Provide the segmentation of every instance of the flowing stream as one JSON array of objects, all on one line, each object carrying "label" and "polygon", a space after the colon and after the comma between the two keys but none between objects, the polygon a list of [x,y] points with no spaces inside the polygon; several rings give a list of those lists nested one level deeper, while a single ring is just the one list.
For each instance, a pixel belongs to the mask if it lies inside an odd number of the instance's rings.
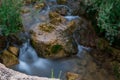
[{"label": "flowing stream", "polygon": [[[32,46],[31,47],[30,41],[28,38],[27,40],[20,48],[19,60],[19,64],[12,66],[12,69],[25,73],[30,75],[34,75],[44,77],[52,77],[59,78],[63,80],[66,80],[66,73],[69,72],[73,72],[79,74],[81,78],[80,80],[110,80],[112,79],[108,77],[110,77],[106,71],[98,66],[96,64],[92,58],[89,54],[89,52],[90,48],[87,48],[77,43],[77,40],[76,42],[78,46],[78,53],[76,55],[69,57],[58,59],[47,59],[39,57],[38,57],[36,52]],[[81,18],[77,16],[71,16],[71,11],[68,6],[62,5],[57,5],[55,0],[46,0],[47,4],[47,7],[42,10],[36,12],[33,12],[32,16],[30,17],[31,14],[26,14],[22,16],[23,18],[23,23],[25,27],[25,30],[28,31],[32,26],[38,22],[45,22],[49,21],[49,20],[47,15],[51,9],[54,10],[56,8],[63,8],[63,7],[68,9],[68,12],[66,16],[65,14],[65,18],[70,21],[71,20],[78,18]],[[51,2],[53,3],[52,5],[50,4]],[[34,11],[32,8],[31,10]]]},{"label": "flowing stream", "polygon": [[20,49],[19,64],[14,66],[13,68],[12,66],[13,69],[27,74],[40,76],[47,77],[52,77],[52,73],[54,74],[53,76],[57,78],[65,79],[65,76],[66,72],[79,72],[77,73],[81,72],[81,73],[83,72],[84,74],[84,71],[82,71],[86,69],[81,70],[80,69],[81,67],[81,69],[85,67],[83,66],[80,67],[79,64],[80,66],[82,63],[83,58],[85,57],[84,52],[85,54],[84,49],[88,49],[84,47],[79,45],[78,47],[79,51],[77,55],[76,56],[68,57],[60,59],[54,59],[52,60],[38,57],[36,52],[32,46],[30,44],[29,40],[25,43],[24,43]]}]

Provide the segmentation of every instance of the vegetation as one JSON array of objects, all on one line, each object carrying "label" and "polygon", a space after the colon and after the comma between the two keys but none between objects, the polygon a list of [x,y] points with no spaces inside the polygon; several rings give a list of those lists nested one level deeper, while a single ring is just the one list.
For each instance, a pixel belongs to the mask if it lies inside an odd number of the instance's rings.
[{"label": "vegetation", "polygon": [[54,45],[53,47],[52,45],[51,51],[52,53],[56,53],[62,49],[62,46],[60,45]]},{"label": "vegetation", "polygon": [[[84,2],[88,4],[86,4],[87,6],[87,11],[90,16],[88,17],[91,19],[93,19],[93,15],[95,18],[93,21],[94,26],[95,26],[96,32],[101,33],[102,33],[102,38],[104,34],[104,37],[110,41],[110,45],[111,44],[114,42],[115,44],[116,39],[120,40],[120,37],[118,37],[120,33],[120,0],[84,0],[87,2]],[[116,80],[120,80],[120,66],[117,64],[115,64],[113,70],[114,68],[114,72],[116,79]],[[111,56],[118,54],[117,53],[119,54],[120,53],[115,51],[115,52],[112,51],[111,53],[111,50],[107,50],[107,52],[109,52],[114,55]],[[117,58],[116,60],[115,58],[116,62],[120,63],[119,62],[118,60],[117,62]],[[120,41],[117,41],[117,45],[119,44],[118,42]],[[102,49],[102,45],[100,48]],[[98,25],[95,25],[96,23]]]},{"label": "vegetation", "polygon": [[21,4],[22,0],[1,0],[0,11],[0,27],[2,30],[2,34],[4,35],[8,35],[16,32],[19,31],[22,25],[22,23],[20,17],[20,12]]},{"label": "vegetation", "polygon": [[[51,78],[55,78],[54,74],[54,70],[52,68],[51,73]],[[62,74],[62,71],[60,71],[57,78],[60,79]]]},{"label": "vegetation", "polygon": [[105,33],[105,37],[110,41],[111,44],[114,40],[116,36],[117,37],[120,32],[120,12],[119,14],[120,10],[120,0],[90,0],[89,5],[88,3],[89,7],[88,11],[89,13],[91,12],[95,12],[96,15],[97,13],[97,19],[96,17],[97,21],[97,26],[99,27],[100,31],[101,32]]}]

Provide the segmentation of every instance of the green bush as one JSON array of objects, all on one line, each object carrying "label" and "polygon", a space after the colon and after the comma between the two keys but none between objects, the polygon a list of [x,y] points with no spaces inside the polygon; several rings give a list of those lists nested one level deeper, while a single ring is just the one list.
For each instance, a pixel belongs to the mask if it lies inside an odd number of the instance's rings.
[{"label": "green bush", "polygon": [[21,4],[22,0],[1,0],[0,11],[0,27],[2,30],[2,34],[4,35],[8,35],[16,32],[19,31],[22,25],[21,19],[20,16],[20,12]]},{"label": "green bush", "polygon": [[111,43],[115,40],[113,39],[118,36],[118,33],[120,33],[120,29],[119,31],[120,27],[120,0],[89,0],[89,3],[87,3],[90,7],[88,10],[88,12],[92,11],[96,11],[97,15],[97,26],[99,27],[100,31],[101,32],[105,32],[105,36]]}]

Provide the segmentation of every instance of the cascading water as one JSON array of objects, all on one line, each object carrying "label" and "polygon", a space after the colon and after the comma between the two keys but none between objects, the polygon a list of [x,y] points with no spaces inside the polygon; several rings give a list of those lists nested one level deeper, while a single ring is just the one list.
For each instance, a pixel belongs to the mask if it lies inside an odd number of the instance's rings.
[{"label": "cascading water", "polygon": [[[81,62],[79,57],[77,56],[67,58],[52,60],[47,59],[38,57],[36,52],[32,46],[30,44],[29,40],[21,46],[20,50],[19,61],[20,63],[17,65],[11,68],[13,68],[13,69],[18,71],[23,72],[30,75],[36,75],[46,77],[51,77],[53,71],[54,75],[54,77],[58,78],[60,74],[63,74],[59,77],[63,80],[65,79],[65,77],[66,72],[75,72],[79,70],[78,62],[80,65],[80,61]],[[79,55],[80,57],[80,54],[82,51],[83,50],[82,47],[78,47],[80,51],[78,52],[80,52]]]},{"label": "cascading water", "polygon": [[[58,78],[59,77],[64,80],[65,78],[65,74],[68,72],[77,72],[79,69],[78,63],[80,62],[78,56],[70,57],[72,58],[67,58],[52,60],[42,58],[38,57],[36,52],[32,46],[31,47],[30,43],[28,39],[27,42],[22,45],[20,49],[19,62],[21,62],[17,65],[13,67],[12,68],[18,71],[26,73],[26,74],[35,75],[46,77],[51,77],[53,71],[54,75],[54,77]],[[32,17],[37,20],[36,21],[35,23],[39,22],[43,23],[41,22],[47,22],[49,21],[48,16],[48,14],[50,10],[54,10],[54,8],[67,8],[68,10],[68,12],[66,16],[64,17],[69,21],[76,19],[77,19],[81,18],[77,16],[72,16],[70,15],[71,9],[64,5],[57,5],[55,1],[56,0],[50,0],[46,2],[52,1],[56,4],[53,6],[46,5],[48,6],[43,10],[38,11],[37,15],[32,14],[34,15]],[[78,49],[81,50],[81,51],[78,52],[82,53],[82,47],[78,47]],[[30,24],[31,25],[26,25],[28,26],[32,25]],[[61,77],[60,75],[61,73]]]},{"label": "cascading water", "polygon": [[[78,51],[77,55],[60,59],[52,59],[54,60],[42,58],[37,56],[37,54],[33,47],[31,45],[29,39],[22,45],[20,49],[19,60],[19,64],[12,67],[12,69],[25,73],[30,75],[34,75],[44,77],[50,77],[50,79],[53,75],[56,78],[61,78],[62,80],[66,80],[66,73],[69,72],[73,72],[77,73],[81,75],[81,79],[79,80],[96,80],[96,78],[99,77],[97,80],[106,80],[107,77],[105,76],[104,75],[102,79],[99,75],[103,75],[102,74],[99,70],[98,75],[97,75],[95,71],[96,71],[97,67],[95,63],[93,61],[91,57],[88,53],[89,48],[83,47],[85,46],[79,45],[79,44],[75,38],[77,36],[73,35],[73,39],[74,38],[76,43],[78,46]],[[47,6],[47,7],[37,12],[37,14],[33,14],[31,19],[29,17],[30,21],[27,20],[29,15],[25,15],[23,17],[24,18],[23,22],[24,26],[27,26],[27,28],[25,28],[25,31],[29,31],[29,30],[32,26],[33,23],[37,23],[38,22],[42,23],[43,22],[47,22],[49,21],[48,16],[49,11],[54,10],[56,8],[61,8],[63,7],[68,9],[68,13],[63,17],[70,21],[74,19],[80,19],[80,17],[78,16],[71,16],[71,9],[64,5],[58,5],[56,2],[56,0],[46,0]],[[53,6],[51,3],[50,5],[50,3],[51,2],[56,5]],[[26,18],[25,16],[26,16],[28,17]],[[33,9],[32,11],[34,11]],[[27,21],[29,22],[26,22]]]},{"label": "cascading water", "polygon": [[[22,47],[20,49],[20,55],[19,60],[24,61],[28,63],[30,62],[34,62],[38,60],[38,57],[35,51],[31,46],[29,42],[29,39],[28,42],[24,43]],[[29,46],[29,47],[28,48],[28,46]],[[28,54],[29,54],[29,55],[28,56]]]}]

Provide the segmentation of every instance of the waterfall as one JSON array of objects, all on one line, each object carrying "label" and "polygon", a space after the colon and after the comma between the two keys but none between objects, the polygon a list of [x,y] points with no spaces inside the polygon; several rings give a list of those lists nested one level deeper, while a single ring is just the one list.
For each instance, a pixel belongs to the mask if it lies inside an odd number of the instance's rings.
[{"label": "waterfall", "polygon": [[[82,46],[77,43],[77,40],[76,42],[78,46],[78,54],[71,57],[67,57],[65,58],[52,60],[39,57],[38,56],[36,52],[32,46],[31,47],[30,41],[28,38],[27,41],[22,45],[20,49],[19,60],[19,64],[12,67],[15,70],[26,73],[27,74],[40,76],[45,77],[51,77],[51,73],[54,73],[54,77],[58,78],[59,74],[61,74],[60,78],[63,80],[67,77],[65,76],[67,72],[77,72],[81,71],[80,66],[79,68],[79,63],[80,65],[82,60],[80,59],[81,57],[81,52],[82,54],[84,49],[85,51],[85,47]],[[43,22],[47,22],[48,20],[48,16],[47,16],[49,12],[50,11],[55,9],[56,8],[63,8],[61,7],[68,9],[68,11],[67,15],[64,16],[65,19],[69,21],[76,19],[80,19],[80,17],[78,16],[72,16],[71,13],[71,9],[68,7],[64,5],[57,5],[57,4],[53,6],[51,5],[47,5],[47,9],[46,7],[45,10],[40,10],[38,14],[37,12],[37,15],[33,15],[36,19],[37,17],[37,21],[42,23]],[[48,1],[57,1],[55,0],[45,0]],[[45,16],[45,18],[44,19],[41,17]],[[81,67],[84,68],[83,66]],[[39,17],[39,21],[38,19]],[[84,57],[83,55],[82,57]],[[82,69],[84,70],[86,69]]]},{"label": "waterfall", "polygon": [[30,44],[30,43],[29,39],[26,43],[24,43],[20,49],[20,53],[19,60],[27,62],[32,62],[32,63],[38,60],[38,56],[37,56],[36,52]]}]

